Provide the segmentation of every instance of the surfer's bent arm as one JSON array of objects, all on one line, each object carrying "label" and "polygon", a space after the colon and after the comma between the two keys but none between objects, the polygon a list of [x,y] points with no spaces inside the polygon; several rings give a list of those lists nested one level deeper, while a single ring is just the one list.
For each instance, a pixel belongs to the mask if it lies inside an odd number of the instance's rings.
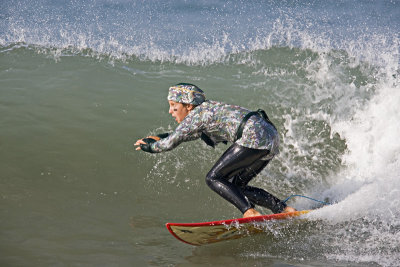
[{"label": "surfer's bent arm", "polygon": [[156,142],[150,144],[152,153],[158,153],[171,150],[178,146],[182,142],[190,141],[198,139],[201,135],[201,123],[198,116],[191,116],[189,115],[181,122],[174,132],[170,133],[167,137],[163,138]]}]

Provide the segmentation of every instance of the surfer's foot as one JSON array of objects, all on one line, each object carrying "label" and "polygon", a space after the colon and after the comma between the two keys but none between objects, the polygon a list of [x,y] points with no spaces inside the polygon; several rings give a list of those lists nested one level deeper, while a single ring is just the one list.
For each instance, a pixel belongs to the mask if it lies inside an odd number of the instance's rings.
[{"label": "surfer's foot", "polygon": [[283,213],[295,212],[297,210],[292,207],[288,206],[287,206],[283,211]]},{"label": "surfer's foot", "polygon": [[252,209],[248,209],[243,215],[243,218],[251,217],[260,216],[262,215],[257,211],[255,209],[251,208]]}]

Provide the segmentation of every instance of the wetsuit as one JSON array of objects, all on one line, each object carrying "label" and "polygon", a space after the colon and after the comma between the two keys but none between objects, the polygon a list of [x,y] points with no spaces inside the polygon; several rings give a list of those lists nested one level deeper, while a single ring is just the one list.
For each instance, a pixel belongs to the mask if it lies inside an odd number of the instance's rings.
[{"label": "wetsuit", "polygon": [[162,139],[156,142],[150,142],[145,151],[155,153],[171,150],[183,142],[201,138],[211,145],[221,142],[229,142],[233,143],[219,159],[206,176],[206,182],[209,187],[234,205],[243,213],[257,205],[271,209],[275,213],[282,212],[286,205],[277,198],[262,189],[247,185],[269,162],[279,151],[279,136],[275,127],[267,120],[258,114],[249,117],[243,126],[240,138],[236,135],[243,120],[250,111],[242,107],[230,105],[215,101],[205,101],[192,110],[172,133],[164,135]]},{"label": "wetsuit", "polygon": [[243,213],[257,205],[268,208],[275,213],[282,212],[286,205],[277,198],[261,188],[252,187],[247,185],[251,180],[267,166],[270,161],[261,159],[270,152],[267,150],[262,150],[247,148],[234,143],[220,158],[206,176],[206,181],[208,186],[239,209]]}]

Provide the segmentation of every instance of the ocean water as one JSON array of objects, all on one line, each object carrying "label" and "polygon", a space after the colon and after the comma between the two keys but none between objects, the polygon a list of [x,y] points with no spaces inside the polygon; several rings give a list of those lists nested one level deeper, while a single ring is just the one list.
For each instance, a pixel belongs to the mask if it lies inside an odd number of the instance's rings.
[{"label": "ocean water", "polygon": [[[2,0],[0,8],[0,266],[400,266],[400,87],[399,83],[400,1],[203,1],[53,0]],[[279,130],[281,139],[280,153],[252,183],[283,199],[293,194],[301,194],[333,203],[327,207],[302,198],[292,198],[289,204],[299,209],[317,209],[300,220],[290,220],[257,236],[201,247],[193,247],[175,240],[163,225],[167,222],[197,222],[241,217],[240,212],[209,189],[204,182],[206,173],[227,147],[221,144],[215,150],[198,141],[183,144],[173,151],[153,155],[134,150],[133,143],[141,137],[174,129],[177,125],[168,113],[167,88],[179,82],[191,82],[203,89],[207,98],[244,106],[251,109],[264,108]]]}]

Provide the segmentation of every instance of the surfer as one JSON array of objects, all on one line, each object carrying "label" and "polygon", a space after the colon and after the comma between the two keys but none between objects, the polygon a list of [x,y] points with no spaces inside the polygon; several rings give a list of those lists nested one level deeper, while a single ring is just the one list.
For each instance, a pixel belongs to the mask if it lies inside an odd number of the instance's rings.
[{"label": "surfer", "polygon": [[195,85],[187,83],[181,83],[169,88],[168,96],[169,112],[180,125],[171,133],[165,133],[137,140],[135,144],[136,149],[151,153],[158,153],[171,150],[183,142],[190,141],[200,138],[208,145],[213,147],[220,142],[225,143],[229,142],[233,143],[218,160],[206,176],[206,182],[209,187],[236,207],[243,213],[243,217],[250,217],[262,215],[255,209],[255,205],[266,207],[275,213],[290,212],[295,210],[265,190],[247,185],[251,180],[264,169],[273,157],[278,153],[279,137],[277,130],[263,110],[251,111],[242,107],[205,99],[205,93]]}]

